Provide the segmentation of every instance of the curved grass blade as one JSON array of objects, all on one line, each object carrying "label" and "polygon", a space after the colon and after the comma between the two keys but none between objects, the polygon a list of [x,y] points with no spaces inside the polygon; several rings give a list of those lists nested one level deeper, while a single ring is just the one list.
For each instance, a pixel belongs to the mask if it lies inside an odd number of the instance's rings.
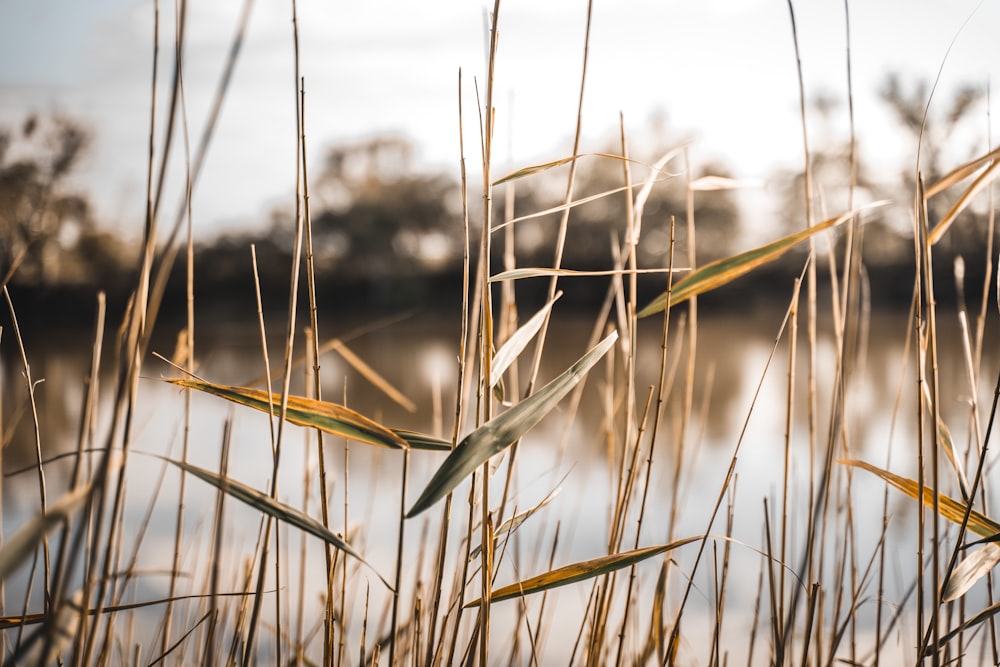
[{"label": "curved grass blade", "polygon": [[[657,274],[668,273],[670,269],[639,269],[635,270],[623,269],[599,270],[588,271],[582,270],[558,269],[543,267],[523,267],[502,272],[491,277],[488,282],[493,283],[529,278],[558,276],[563,277],[595,277],[638,274]],[[685,268],[675,268],[674,272],[689,270]]]},{"label": "curved grass blade", "polygon": [[[253,592],[240,591],[238,592],[228,592],[181,595],[139,602],[105,606],[86,610],[87,615],[92,616],[114,614],[168,603],[202,599],[213,597],[247,597],[253,595]],[[0,630],[4,630],[43,623],[48,617],[44,612],[37,612],[14,616],[0,616]],[[67,606],[71,606],[76,614],[83,612],[79,605],[80,598],[75,595],[67,601]]]},{"label": "curved grass blade", "polygon": [[[604,575],[629,566],[656,555],[702,539],[702,536],[693,536],[667,544],[642,548],[626,552],[601,557],[568,565],[493,591],[490,602],[497,602],[563,586]],[[465,604],[465,609],[481,605],[481,598]]]},{"label": "curved grass blade", "polygon": [[957,636],[980,624],[1000,612],[1000,601],[991,605],[973,617],[965,621],[941,636],[939,641],[936,646],[928,646],[925,650],[924,655],[929,657],[946,646]]},{"label": "curved grass blade", "polygon": [[[317,428],[325,432],[365,443],[397,449],[406,448],[407,441],[391,430],[346,407],[333,403],[296,396],[288,396],[286,417],[289,422],[302,426]],[[270,402],[266,391],[246,387],[229,386],[186,379],[175,378],[165,380],[175,385],[198,390],[265,412],[280,416],[281,394],[270,394]]]},{"label": "curved grass blade", "polygon": [[973,181],[969,187],[959,198],[948,212],[928,235],[928,242],[932,245],[936,243],[948,229],[957,217],[969,204],[976,195],[992,181],[1000,170],[1000,161],[996,161]]},{"label": "curved grass blade", "polygon": [[651,169],[649,174],[642,187],[636,196],[633,208],[633,232],[631,241],[632,245],[638,245],[641,232],[643,214],[645,205],[652,190],[653,185],[658,181],[657,176],[666,164],[683,150],[685,146],[681,146],[669,151],[658,159]]},{"label": "curved grass blade", "polygon": [[407,514],[405,518],[413,518],[445,496],[482,463],[511,445],[533,427],[566,395],[612,346],[619,336],[615,330],[562,374],[529,397],[466,436],[445,460]]},{"label": "curved grass blade", "polygon": [[296,508],[279,503],[260,491],[242,483],[208,470],[178,460],[156,456],[172,464],[214,486],[230,496],[279,521],[296,527],[328,543],[366,565],[382,582],[390,590],[394,589],[361,554],[356,551],[345,541],[316,520]]},{"label": "curved grass blade", "polygon": [[[494,531],[493,550],[496,551],[501,539],[505,540],[524,523],[527,519],[545,506],[555,498],[561,491],[562,486],[558,486],[531,509],[508,518],[501,523]],[[471,551],[468,559],[470,563],[479,557],[482,550],[482,545],[477,545]]]},{"label": "curved grass blade", "polygon": [[69,493],[57,502],[49,506],[46,513],[31,519],[0,546],[0,581],[13,572],[17,567],[34,553],[37,547],[51,531],[78,511],[89,495],[91,486],[84,485]]},{"label": "curved grass blade", "polygon": [[[890,484],[914,499],[918,499],[919,485],[916,481],[896,475],[859,460],[840,460],[839,463],[864,469],[880,477]],[[967,526],[968,530],[984,538],[993,538],[1000,535],[1000,523],[972,509]],[[943,494],[939,494],[939,514],[946,519],[960,525],[966,512],[966,505]],[[924,485],[923,502],[926,507],[933,507],[934,501],[934,489]]]},{"label": "curved grass blade", "polygon": [[926,200],[940,193],[966,178],[970,176],[987,163],[994,160],[1000,159],[1000,146],[987,153],[964,164],[954,169],[925,190],[924,196]]},{"label": "curved grass blade", "polygon": [[533,316],[513,333],[494,355],[491,367],[490,388],[495,387],[501,379],[503,375],[532,339],[541,327],[554,304],[562,295],[561,290]]},{"label": "curved grass blade", "polygon": [[[581,157],[598,157],[612,159],[647,166],[641,161],[614,154],[597,152],[599,153],[582,153],[575,156],[570,156],[545,163],[521,168],[493,182],[494,187],[507,182],[522,178],[554,168],[570,162]],[[661,171],[655,167],[651,167],[656,171]]]},{"label": "curved grass blade", "polygon": [[491,232],[495,233],[509,226],[517,224],[524,221],[543,217],[569,209],[575,208],[587,203],[611,196],[630,189],[628,186],[622,186],[577,199],[552,207],[524,215],[496,224],[491,228]]},{"label": "curved grass blade", "polygon": [[[947,425],[942,419],[938,419],[937,426],[938,441],[956,474],[963,502],[968,502],[969,496],[969,484],[949,429]],[[928,384],[923,384],[923,395],[929,406],[933,405]],[[921,351],[922,360],[924,356]]]},{"label": "curved grass blade", "polygon": [[570,162],[581,156],[570,156],[546,163],[525,167],[517,170],[493,182],[494,187],[504,183],[522,178],[554,168]]},{"label": "curved grass blade", "polygon": [[353,368],[363,377],[387,396],[410,413],[414,413],[418,410],[416,404],[395,387],[351,350],[346,345],[341,339],[333,339],[326,344],[329,349],[334,350]]},{"label": "curved grass blade", "polygon": [[947,581],[942,593],[942,602],[950,602],[959,598],[963,595],[980,579],[990,572],[1000,561],[1000,546],[993,544],[985,544],[974,552],[955,567]]},{"label": "curved grass blade", "polygon": [[876,202],[819,223],[812,227],[792,234],[766,245],[726,258],[712,262],[692,272],[674,284],[671,293],[664,292],[638,313],[639,319],[662,311],[669,306],[676,305],[692,297],[719,287],[732,281],[759,267],[775,260],[790,249],[818,232],[834,227],[848,220],[862,210],[884,205],[888,202]]},{"label": "curved grass blade", "polygon": [[703,192],[762,187],[763,182],[759,180],[739,180],[726,177],[709,175],[698,178],[693,181],[690,186],[690,190]]},{"label": "curved grass blade", "polygon": [[452,442],[421,433],[404,429],[391,429],[393,433],[404,440],[410,448],[414,449],[432,451],[450,451],[452,448]]}]

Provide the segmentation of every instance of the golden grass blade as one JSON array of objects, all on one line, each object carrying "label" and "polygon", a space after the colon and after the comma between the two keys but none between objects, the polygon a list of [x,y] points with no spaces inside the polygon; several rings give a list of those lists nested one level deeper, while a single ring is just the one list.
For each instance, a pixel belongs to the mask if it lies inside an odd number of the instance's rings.
[{"label": "golden grass blade", "polygon": [[[317,428],[325,432],[365,443],[397,449],[405,448],[408,442],[391,430],[346,407],[333,403],[289,395],[286,415],[289,422],[302,426]],[[176,378],[165,380],[178,386],[196,389],[267,413],[272,411],[275,416],[280,415],[281,394],[270,394],[270,403],[266,391],[251,388],[221,385],[193,380]]]},{"label": "golden grass blade", "polygon": [[[642,548],[626,552],[601,557],[568,565],[493,591],[491,595],[491,602],[497,602],[563,586],[604,575],[623,568],[628,567],[645,559],[702,539],[702,536],[694,536],[667,544]],[[482,600],[478,599],[465,604],[465,608],[479,606]]]},{"label": "golden grass blade", "polygon": [[1000,147],[997,147],[988,153],[958,167],[944,176],[938,181],[925,190],[924,195],[925,199],[929,199],[949,188],[953,185],[969,177],[985,164],[996,159],[1000,158]]},{"label": "golden grass blade", "polygon": [[442,464],[406,516],[412,519],[445,496],[481,464],[511,445],[537,424],[581,379],[607,352],[619,337],[615,330],[561,375],[523,401],[483,425],[465,437]]},{"label": "golden grass blade", "polygon": [[87,499],[91,488],[89,484],[80,487],[69,493],[57,502],[49,505],[45,513],[30,520],[0,546],[0,581],[8,576],[22,563],[33,554],[38,546],[52,530],[56,528],[78,511]]},{"label": "golden grass blade", "polygon": [[683,150],[685,146],[680,146],[666,153],[654,164],[636,197],[633,209],[633,223],[632,244],[637,245],[640,237],[643,211],[654,184],[660,180],[657,177],[662,169],[671,160]]},{"label": "golden grass blade", "polygon": [[415,413],[417,409],[415,403],[398,390],[381,375],[355,354],[339,339],[334,339],[329,342],[329,348],[339,353],[343,359],[368,381],[392,400],[411,413]]},{"label": "golden grass blade", "polygon": [[490,388],[496,386],[503,375],[537,333],[541,327],[556,301],[564,294],[560,291],[534,315],[511,335],[494,355],[491,366]]},{"label": "golden grass blade", "polygon": [[[494,551],[496,551],[496,546],[501,538],[505,538],[518,529],[527,519],[549,503],[561,492],[561,486],[555,489],[531,509],[508,518],[494,531]],[[477,559],[482,549],[482,545],[478,545],[470,551],[469,560],[470,562]]]},{"label": "golden grass blade", "polygon": [[[504,183],[522,178],[548,170],[568,163],[583,157],[598,157],[630,162],[636,164],[647,166],[642,162],[619,155],[597,152],[599,153],[580,153],[574,157],[572,156],[537,165],[521,168],[493,182],[492,186],[497,186]],[[661,170],[656,167],[650,167],[656,171]]]},{"label": "golden grass blade", "polygon": [[946,455],[955,471],[963,499],[968,500],[969,492],[969,483],[958,456],[954,442],[949,429],[943,420],[938,420],[938,436],[941,442]]},{"label": "golden grass blade", "polygon": [[511,219],[495,225],[491,229],[492,232],[497,232],[509,226],[528,220],[543,217],[548,215],[577,207],[587,203],[611,196],[615,194],[629,190],[629,186],[620,186],[608,190],[545,209]]},{"label": "golden grass blade", "polygon": [[962,596],[980,579],[990,572],[1000,561],[1000,546],[993,544],[986,544],[975,550],[955,567],[944,588],[942,595],[942,602],[950,602]]},{"label": "golden grass blade", "polygon": [[862,210],[884,205],[888,202],[876,202],[819,223],[810,228],[792,234],[766,245],[726,258],[712,262],[694,271],[675,283],[671,293],[664,292],[638,313],[639,319],[663,311],[666,307],[676,305],[694,296],[714,289],[730,282],[761,266],[773,261],[790,249],[818,232],[834,227],[848,220]]},{"label": "golden grass blade", "polygon": [[[668,273],[670,269],[639,269],[634,271],[626,269],[586,271],[563,269],[523,267],[499,273],[490,278],[490,283],[529,278],[558,276],[563,277],[594,277],[618,275]],[[675,268],[675,272],[688,270],[681,268]]]},{"label": "golden grass blade", "polygon": [[[840,460],[839,463],[856,467],[866,470],[878,476],[899,490],[917,500],[919,485],[916,481],[893,474],[860,460]],[[970,515],[967,526],[968,530],[984,538],[990,538],[1000,534],[1000,524],[973,509]],[[957,524],[961,524],[966,510],[966,505],[943,494],[939,494],[939,514],[944,518]],[[924,506],[933,507],[934,501],[934,490],[925,485],[923,499]]]},{"label": "golden grass blade", "polygon": [[568,163],[581,156],[570,156],[542,164],[525,167],[517,170],[493,182],[494,187],[504,183],[522,178],[548,170]]},{"label": "golden grass blade", "polygon": [[368,567],[390,591],[394,589],[361,554],[356,551],[344,540],[307,514],[295,508],[273,500],[269,495],[235,480],[185,462],[157,456],[170,463],[214,486],[230,496],[279,521],[296,527],[324,541],[354,558]]},{"label": "golden grass blade", "polygon": [[996,161],[978,177],[974,181],[970,186],[959,198],[948,212],[928,236],[928,242],[932,245],[938,241],[948,229],[957,217],[986,186],[1000,173],[1000,161]]},{"label": "golden grass blade", "polygon": [[737,189],[761,187],[764,183],[759,180],[741,180],[718,176],[706,176],[693,180],[689,187],[692,191],[715,191]]}]

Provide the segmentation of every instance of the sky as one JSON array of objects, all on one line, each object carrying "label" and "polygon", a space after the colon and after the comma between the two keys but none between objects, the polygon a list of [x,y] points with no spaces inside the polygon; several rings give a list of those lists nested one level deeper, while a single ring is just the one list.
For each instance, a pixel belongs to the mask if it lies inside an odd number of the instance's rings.
[{"label": "sky", "polygon": [[[604,150],[623,117],[635,156],[652,161],[651,144],[689,142],[693,166],[720,160],[739,178],[768,182],[778,168],[798,168],[803,161],[798,74],[787,0],[594,0],[583,112],[583,152]],[[484,92],[487,5],[466,0],[341,2],[297,0],[301,72],[305,79],[307,148],[313,173],[320,168],[325,147],[383,133],[401,134],[416,144],[419,166],[459,174],[458,75],[461,69],[466,159],[472,167],[478,162],[477,86]],[[154,4],[153,0],[43,0],[31,3],[0,0],[0,124],[16,128],[29,113],[59,113],[78,119],[93,132],[93,142],[73,184],[92,196],[102,223],[135,236],[142,227],[152,88]],[[193,203],[196,234],[203,237],[263,224],[272,208],[293,205],[295,170],[295,95],[291,2],[254,2],[248,32]],[[1000,1],[870,0],[848,4],[856,131],[865,157],[887,167],[912,159],[912,147],[876,94],[888,71],[900,72],[906,82],[941,79],[932,112],[962,83],[987,88],[1000,68]],[[587,9],[585,0],[509,0],[501,3],[494,103],[497,112],[494,171],[562,158],[571,152],[580,82]],[[810,143],[847,138],[847,24],[844,0],[793,1],[807,100],[824,94],[842,103],[826,127],[810,120]],[[185,57],[185,110],[192,147],[201,133],[232,39],[243,0],[189,2]],[[160,68],[156,141],[161,146],[172,54],[174,3],[160,2]],[[170,170],[171,202],[179,201],[183,144],[180,136]],[[983,150],[990,120],[982,104]]]}]

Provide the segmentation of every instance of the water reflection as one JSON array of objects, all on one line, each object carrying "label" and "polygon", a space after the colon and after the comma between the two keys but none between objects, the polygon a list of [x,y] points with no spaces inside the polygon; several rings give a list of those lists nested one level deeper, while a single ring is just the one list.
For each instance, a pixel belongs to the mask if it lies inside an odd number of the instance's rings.
[{"label": "water reflection", "polygon": [[[788,370],[787,334],[775,348],[782,312],[703,315],[699,322],[691,415],[681,441],[688,326],[675,317],[667,359],[674,379],[654,453],[641,545],[667,541],[676,461],[683,451],[684,469],[680,478],[677,538],[704,532],[734,452],[740,446],[735,479],[712,533],[724,533],[727,508],[733,508],[733,538],[761,549],[765,497],[775,526],[779,523],[785,448]],[[622,444],[623,396],[608,383],[625,369],[621,357],[595,366],[576,415],[565,401],[521,443],[507,514],[534,506],[565,478],[561,495],[522,528],[512,543],[497,581],[504,583],[545,569],[553,539],[559,534],[556,564],[604,554]],[[445,316],[417,317],[344,339],[349,349],[417,405],[414,413],[384,395],[342,357],[330,352],[321,359],[324,398],[346,404],[386,425],[451,436],[458,371],[459,321]],[[847,384],[847,413],[837,455],[864,459],[907,476],[915,476],[916,392],[914,353],[904,347],[908,320],[900,314],[885,313],[874,316],[862,359]],[[139,546],[145,571],[168,568],[179,487],[177,472],[141,452],[179,457],[184,435],[185,395],[157,379],[178,373],[152,358],[144,369],[129,462],[126,525],[140,526],[152,501],[150,529]],[[403,483],[401,454],[326,437],[332,526],[353,536],[357,546],[383,575],[394,571],[396,526]],[[91,359],[86,332],[56,332],[29,340],[28,350],[36,391],[44,457],[75,449],[79,417]],[[810,409],[805,334],[800,332],[790,437],[791,555],[799,557],[812,487],[826,443],[835,364],[831,327],[824,323],[818,349],[815,450],[805,418]],[[258,488],[267,489],[273,458],[267,417],[208,396],[191,396],[189,442],[191,463],[218,470],[224,421],[233,418],[230,476]],[[198,334],[199,375],[218,383],[243,384],[265,372],[258,331],[252,323],[201,328]],[[939,357],[941,409],[962,452],[971,440],[970,389],[957,328],[943,321]],[[279,498],[317,514],[315,438],[301,428],[289,426],[283,436]],[[34,439],[29,412],[16,417],[26,398],[20,362],[7,348],[2,362],[5,431],[12,434],[3,465],[8,472],[34,461]],[[197,589],[207,556],[215,489],[196,482],[188,482],[185,569]],[[899,561],[886,597],[898,601],[913,575],[915,515],[913,504],[891,493],[890,561]],[[855,473],[853,517],[858,558],[867,559],[879,541],[884,484],[866,473]],[[581,317],[555,317],[539,379],[545,382],[569,366],[585,351],[593,323]],[[254,511],[229,500],[225,528],[229,573],[234,577],[252,556],[260,518]],[[731,570],[742,574],[730,581],[729,604],[750,611],[755,595],[761,556],[751,549],[734,547]],[[639,334],[636,390],[640,404],[660,372],[660,334],[657,321],[643,321]],[[15,526],[38,507],[33,475],[24,473],[4,481],[4,524]],[[437,507],[407,528],[407,554],[425,561],[441,510]],[[413,452],[406,494],[409,506],[443,458],[439,454]],[[569,629],[586,604],[587,586],[562,589],[553,598]],[[349,585],[348,599],[360,605],[369,584],[374,600],[385,594],[361,572]],[[294,568],[322,580],[322,559],[312,540],[306,540],[309,556]],[[267,332],[272,372],[280,373],[283,331],[278,326]],[[46,467],[52,489],[64,489],[69,461]],[[361,323],[336,320],[320,325],[324,336],[345,334]],[[155,576],[142,579],[142,595],[163,596],[165,583]],[[464,508],[453,515],[452,545],[464,540]],[[103,389],[98,425],[100,444],[112,397]],[[993,369],[998,363],[996,345],[985,345],[982,368]],[[293,392],[302,394],[308,370],[302,365],[293,372]],[[174,334],[168,331],[152,348],[168,354]],[[692,564],[693,550],[674,554],[683,571]],[[285,547],[297,551],[300,534],[284,531]],[[975,387],[981,400],[991,394],[990,377]],[[639,593],[640,608],[650,603],[651,581]],[[552,659],[560,659],[563,641],[549,640]],[[467,484],[459,488],[457,507],[465,507]],[[644,452],[638,463],[640,485],[646,473]],[[111,387],[107,360],[101,387]],[[522,363],[519,377],[527,378],[529,358]],[[830,535],[831,563],[839,547]],[[284,584],[297,591],[297,576]],[[498,619],[515,612],[498,608]],[[656,577],[651,566],[641,576]]]}]

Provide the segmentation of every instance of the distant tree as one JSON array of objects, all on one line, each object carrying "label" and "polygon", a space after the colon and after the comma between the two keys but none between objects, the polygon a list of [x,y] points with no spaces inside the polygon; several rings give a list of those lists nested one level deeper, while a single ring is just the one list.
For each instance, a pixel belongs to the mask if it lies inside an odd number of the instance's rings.
[{"label": "distant tree", "polygon": [[[932,106],[925,119],[929,86],[924,80],[906,86],[897,74],[889,74],[881,86],[880,97],[897,121],[901,134],[913,146],[914,158],[922,126],[921,173],[926,184],[932,184],[958,163],[948,163],[957,154],[971,157],[975,150],[969,147],[955,148],[961,132],[968,124],[981,96],[973,86],[962,85],[944,106],[943,112]],[[864,257],[867,264],[895,265],[913,261],[911,202],[915,191],[914,159],[902,165],[895,179],[878,178],[863,157],[864,144],[858,141],[854,179],[854,205],[878,199],[889,199],[903,204],[894,211],[879,212],[869,217],[864,234]],[[835,129],[835,114],[843,112],[843,105],[830,95],[821,94],[813,101],[811,161],[813,184],[814,219],[818,220],[847,210],[850,203],[848,194],[852,179],[849,140]],[[806,220],[803,171],[798,169],[777,174],[785,231],[802,229]],[[982,243],[982,225],[974,221],[948,233],[955,235],[946,245],[957,243],[957,247],[979,247]],[[938,196],[931,203],[929,214],[932,227],[951,203]]]},{"label": "distant tree", "polygon": [[[568,235],[565,246],[563,267],[579,269],[605,269],[612,262],[611,243],[613,236],[623,247],[628,226],[626,196],[634,199],[648,172],[638,164],[631,167],[634,188],[631,193],[617,192],[575,207],[570,214]],[[637,250],[639,263],[645,266],[666,266],[669,249],[669,223],[672,216],[675,220],[675,252],[680,262],[686,255],[686,182],[678,159],[671,162],[657,178],[644,208],[642,235]],[[735,252],[740,222],[738,207],[730,191],[697,192],[694,202],[698,262],[703,263]],[[530,219],[517,224],[516,242],[520,261],[546,266],[552,263],[560,212],[537,219]],[[554,207],[562,203],[565,174],[553,170],[517,182],[516,215],[521,216]],[[621,160],[596,156],[579,164],[574,189],[574,198],[578,200],[619,189],[625,184]],[[729,168],[720,164],[709,164],[696,171],[691,178],[706,176],[730,177]],[[647,150],[632,158],[650,164],[659,157],[656,150]],[[604,152],[610,155],[620,150],[609,146]]]},{"label": "distant tree", "polygon": [[113,235],[97,229],[89,200],[83,195],[70,190],[67,181],[83,155],[89,140],[88,132],[73,120],[59,116],[43,119],[33,115],[25,119],[18,132],[0,128],[0,272],[4,273],[22,253],[23,259],[13,280],[18,283],[49,286],[68,283],[82,283],[99,279],[99,274],[119,265],[120,244]]},{"label": "distant tree", "polygon": [[[965,132],[975,120],[974,116],[984,98],[982,88],[969,84],[962,84],[945,99],[940,99],[942,92],[938,92],[938,101],[928,109],[930,86],[926,80],[919,80],[908,86],[902,82],[898,74],[891,74],[886,77],[879,94],[908,135],[913,146],[914,160],[901,170],[900,179],[905,194],[911,198],[916,189],[915,159],[918,142],[920,147],[920,174],[925,185],[929,187],[961,162],[985,151],[985,144],[979,131]],[[960,225],[954,225],[942,239],[941,247],[959,254],[972,253],[983,247],[986,230],[986,219],[985,211],[966,210]],[[928,221],[931,229],[938,223],[953,203],[955,196],[937,196],[928,201]],[[962,140],[963,133],[972,138]]]},{"label": "distant tree", "polygon": [[462,245],[459,188],[455,180],[444,174],[417,172],[413,165],[413,145],[400,137],[380,136],[355,143],[332,147],[327,151],[324,167],[312,186],[312,223],[318,261],[335,266],[337,271],[362,276],[414,273],[440,270],[453,265],[461,257]]}]

